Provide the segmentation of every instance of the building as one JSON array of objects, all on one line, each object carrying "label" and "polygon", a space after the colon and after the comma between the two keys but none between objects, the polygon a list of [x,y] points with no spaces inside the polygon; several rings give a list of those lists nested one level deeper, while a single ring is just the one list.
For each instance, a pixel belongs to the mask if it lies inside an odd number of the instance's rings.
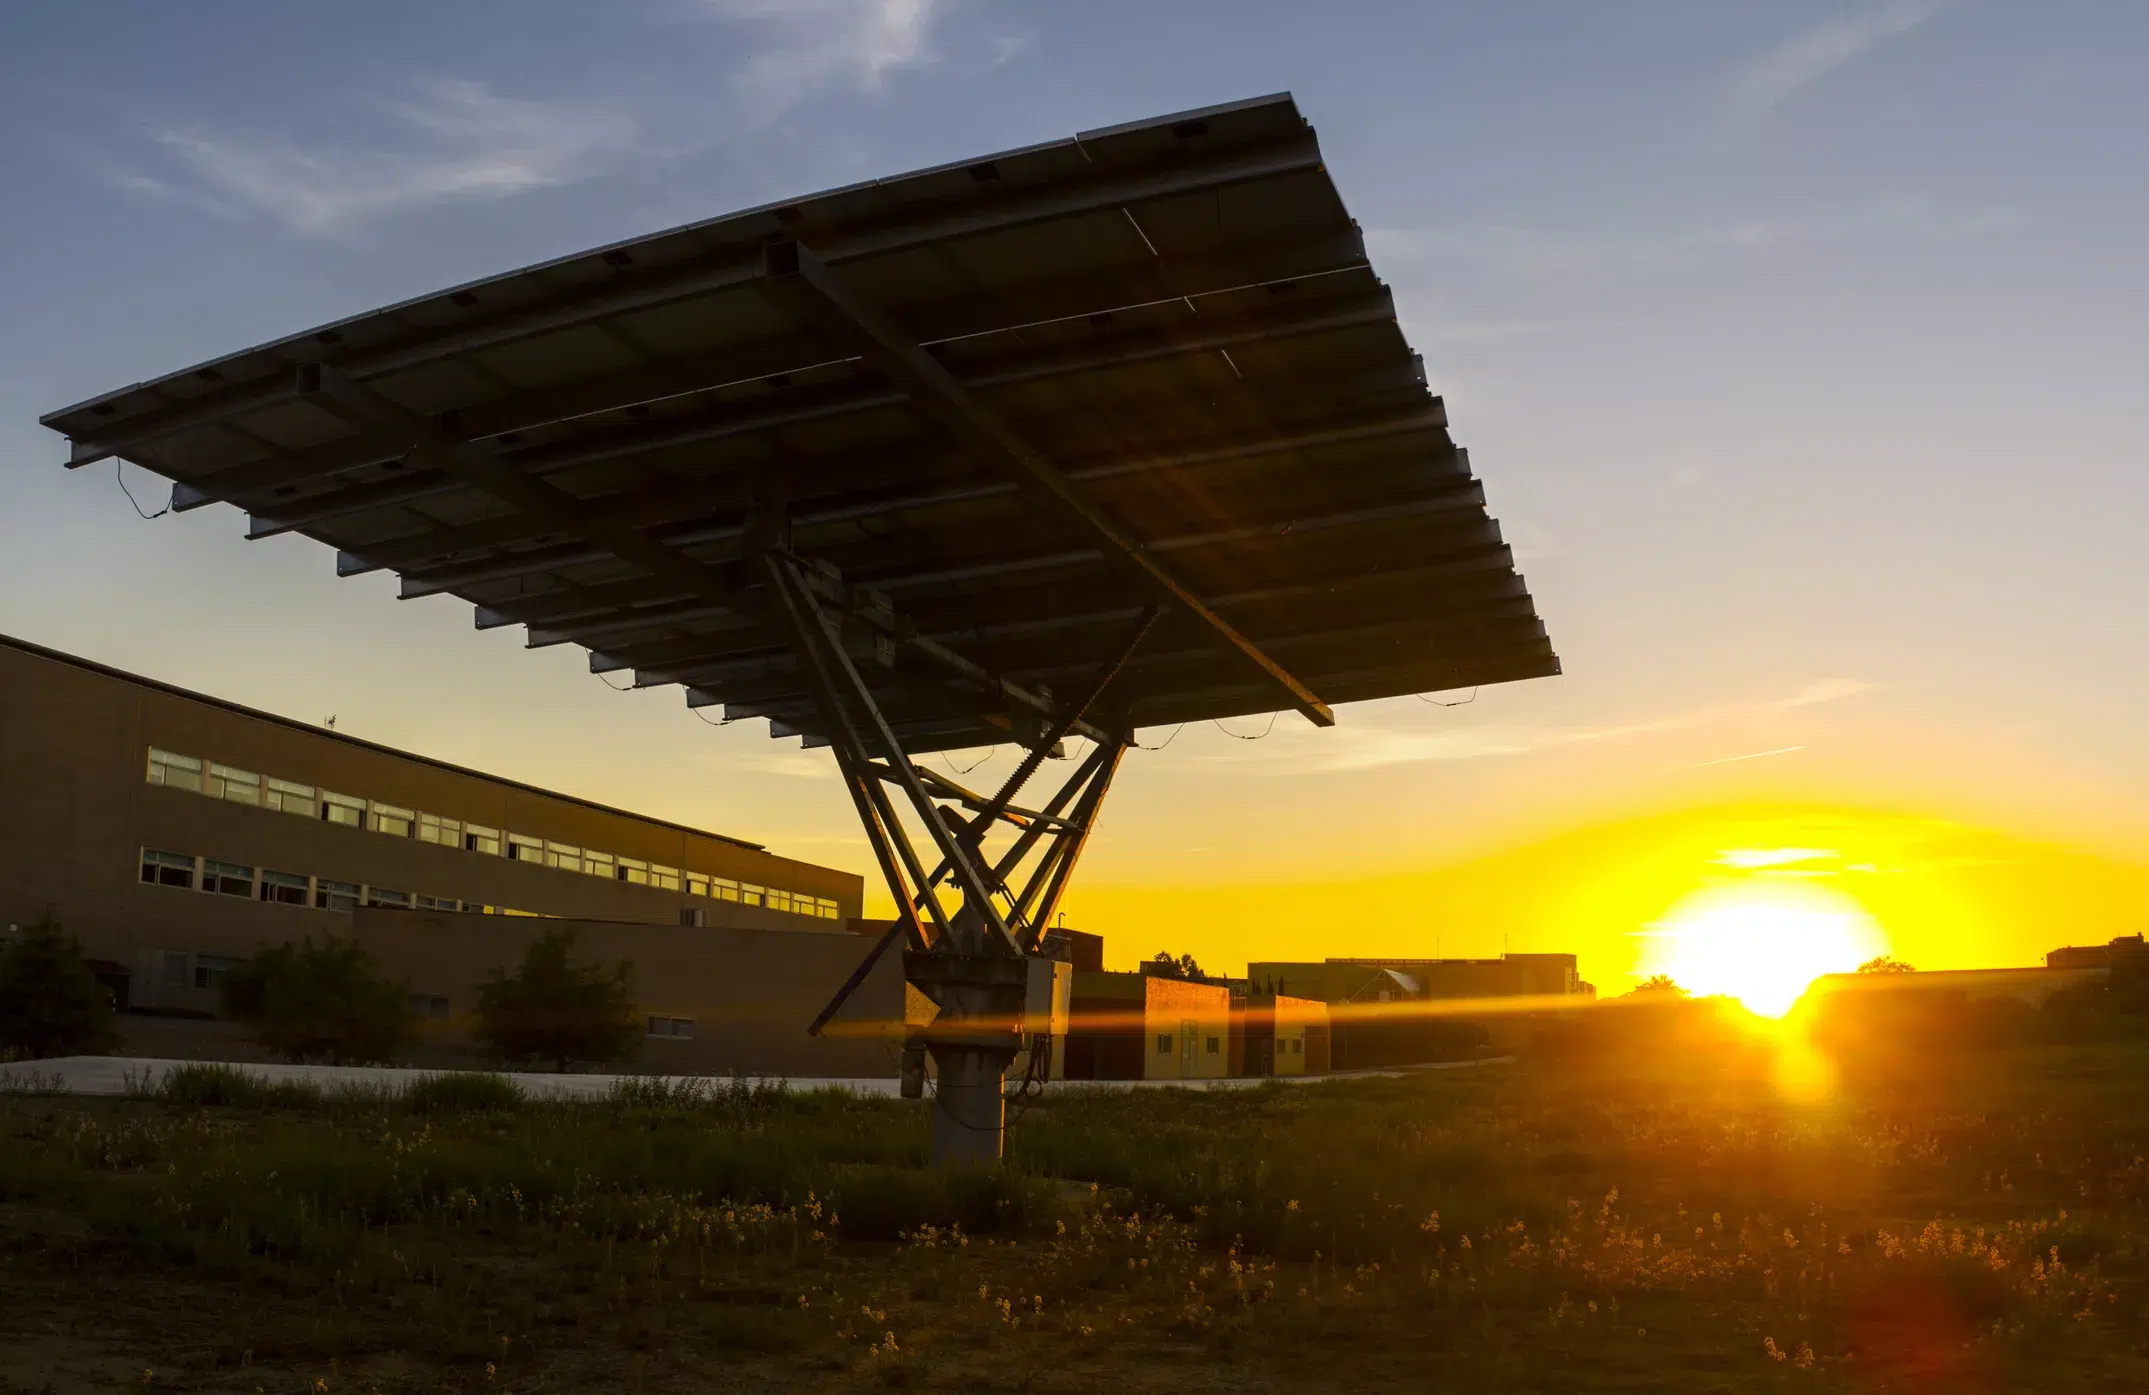
[{"label": "building", "polygon": [[[760,845],[510,781],[148,680],[21,641],[0,638],[0,925],[27,923],[50,911],[79,940],[122,1006],[161,1012],[214,1012],[220,973],[257,946],[357,931],[362,907],[741,931],[836,930],[862,910],[860,876],[772,854]],[[857,962],[854,937],[831,938]]]},{"label": "building", "polygon": [[1234,1073],[1229,1045],[1233,1029],[1232,996],[1224,986],[1125,972],[1078,971],[1073,974],[1069,1033],[1065,1051],[1065,1071],[1067,1079],[1122,1080],[1182,1080],[1226,1078]]},{"label": "building", "polygon": [[1243,1038],[1243,1063],[1239,1073],[1249,1076],[1297,1076],[1327,1074],[1330,1068],[1329,1015],[1327,1004],[1315,1000],[1275,995],[1250,994],[1234,1000],[1234,1012],[1241,1022],[1238,1032]]},{"label": "building", "polygon": [[2117,970],[2134,973],[2149,973],[2149,946],[2140,933],[2128,936],[2116,937],[2104,945],[2060,947],[2047,953],[2046,962],[2047,969],[2094,969]]},{"label": "building", "polygon": [[1961,1006],[1984,1003],[2007,1002],[2031,1008],[2042,1008],[2057,992],[2105,983],[2110,975],[2107,966],[2074,964],[2043,967],[1924,971],[1896,973],[1854,973],[1825,975],[1815,978],[1802,995],[1801,1010],[1845,1003],[1922,1002]]},{"label": "building", "polygon": [[[1595,996],[1593,987],[1579,978],[1577,957],[1571,954],[1506,954],[1496,959],[1372,958],[1335,957],[1320,961],[1257,961],[1248,965],[1251,992],[1314,999],[1330,1007],[1330,1051],[1335,1071],[1369,1069],[1468,1056],[1490,1044],[1510,1050],[1532,1031],[1536,1013]],[[1478,1001],[1488,1005],[1481,1013],[1454,1006]]]}]

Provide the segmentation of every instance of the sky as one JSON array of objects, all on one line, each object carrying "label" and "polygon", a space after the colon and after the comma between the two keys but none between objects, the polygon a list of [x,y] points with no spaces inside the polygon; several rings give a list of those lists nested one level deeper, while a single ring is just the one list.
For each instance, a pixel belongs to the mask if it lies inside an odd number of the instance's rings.
[{"label": "sky", "polygon": [[[337,582],[329,550],[293,536],[245,545],[242,518],[222,506],[145,522],[106,466],[70,475],[40,413],[204,358],[448,284],[783,196],[1273,90],[1296,94],[1524,570],[1566,668],[1561,678],[1346,707],[1330,732],[1289,716],[1143,732],[1066,909],[1122,962],[1168,948],[1232,970],[1251,957],[1571,950],[1607,992],[1634,981],[1683,897],[1827,878],[1872,911],[1888,942],[1926,968],[2037,961],[2047,947],[2143,929],[2149,890],[2149,555],[2143,457],[2149,430],[2148,8],[2127,1],[1555,4],[1016,4],[982,0],[617,0],[613,3],[20,4],[0,8],[0,631],[372,739],[870,871],[828,757],[769,741],[761,722],[707,727],[670,691],[614,693],[567,648],[529,651],[446,596],[401,603],[383,575]],[[982,781],[1014,761],[1006,749],[947,758]],[[152,514],[166,489],[130,466],[121,480]]]}]

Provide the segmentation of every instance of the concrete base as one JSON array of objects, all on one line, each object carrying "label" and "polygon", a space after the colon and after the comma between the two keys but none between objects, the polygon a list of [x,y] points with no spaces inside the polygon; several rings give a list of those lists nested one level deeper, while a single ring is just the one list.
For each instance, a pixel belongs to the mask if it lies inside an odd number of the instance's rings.
[{"label": "concrete base", "polygon": [[932,1161],[935,1166],[990,1166],[1000,1162],[1004,1141],[1005,1107],[1003,1093],[1006,1070],[1012,1055],[1007,1052],[967,1045],[933,1044],[928,1046],[937,1068],[937,1088],[933,1118]]}]

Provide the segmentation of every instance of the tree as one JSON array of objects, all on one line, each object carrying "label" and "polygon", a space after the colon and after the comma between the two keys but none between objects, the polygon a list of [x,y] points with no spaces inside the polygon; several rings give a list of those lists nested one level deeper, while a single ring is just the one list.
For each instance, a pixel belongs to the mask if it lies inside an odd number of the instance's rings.
[{"label": "tree", "polygon": [[318,947],[309,937],[296,947],[288,943],[259,951],[224,977],[219,993],[225,1014],[248,1024],[257,1042],[295,1062],[323,1060],[332,1065],[388,1061],[409,1042],[415,1025],[406,989],[377,975],[373,959],[356,941],[327,935]]},{"label": "tree", "polygon": [[570,931],[554,931],[531,943],[518,972],[512,978],[496,968],[478,989],[477,1036],[500,1056],[511,1061],[548,1060],[563,1074],[571,1061],[608,1062],[628,1057],[641,1045],[642,1033],[636,1007],[632,964],[623,960],[608,973],[600,964],[575,964],[570,957],[575,935]]},{"label": "tree", "polygon": [[1659,973],[1650,976],[1636,986],[1631,996],[1682,998],[1690,996],[1687,990],[1676,983],[1672,977],[1666,974]]},{"label": "tree", "polygon": [[84,959],[79,942],[48,912],[0,949],[0,1052],[18,1052],[34,1057],[108,1052],[115,1040],[112,1001]]},{"label": "tree", "polygon": [[1205,977],[1198,963],[1190,953],[1175,957],[1168,953],[1161,951],[1142,966],[1142,972],[1150,976],[1194,982],[1205,982]]},{"label": "tree", "polygon": [[1869,960],[1859,965],[1856,972],[1860,974],[1904,974],[1916,972],[1914,965],[1883,955]]}]

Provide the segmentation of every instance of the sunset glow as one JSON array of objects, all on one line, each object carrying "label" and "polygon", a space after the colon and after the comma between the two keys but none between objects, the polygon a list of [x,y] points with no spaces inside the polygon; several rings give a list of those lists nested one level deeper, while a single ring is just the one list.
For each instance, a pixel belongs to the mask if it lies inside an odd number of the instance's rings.
[{"label": "sunset glow", "polygon": [[1733,996],[1755,1013],[1776,1018],[1786,1013],[1812,981],[1823,974],[1847,972],[1888,949],[1888,940],[1872,917],[1852,896],[1811,882],[1772,880],[1712,886],[1690,895],[1650,929],[1643,961],[1646,972],[1668,974],[1692,994]]}]

